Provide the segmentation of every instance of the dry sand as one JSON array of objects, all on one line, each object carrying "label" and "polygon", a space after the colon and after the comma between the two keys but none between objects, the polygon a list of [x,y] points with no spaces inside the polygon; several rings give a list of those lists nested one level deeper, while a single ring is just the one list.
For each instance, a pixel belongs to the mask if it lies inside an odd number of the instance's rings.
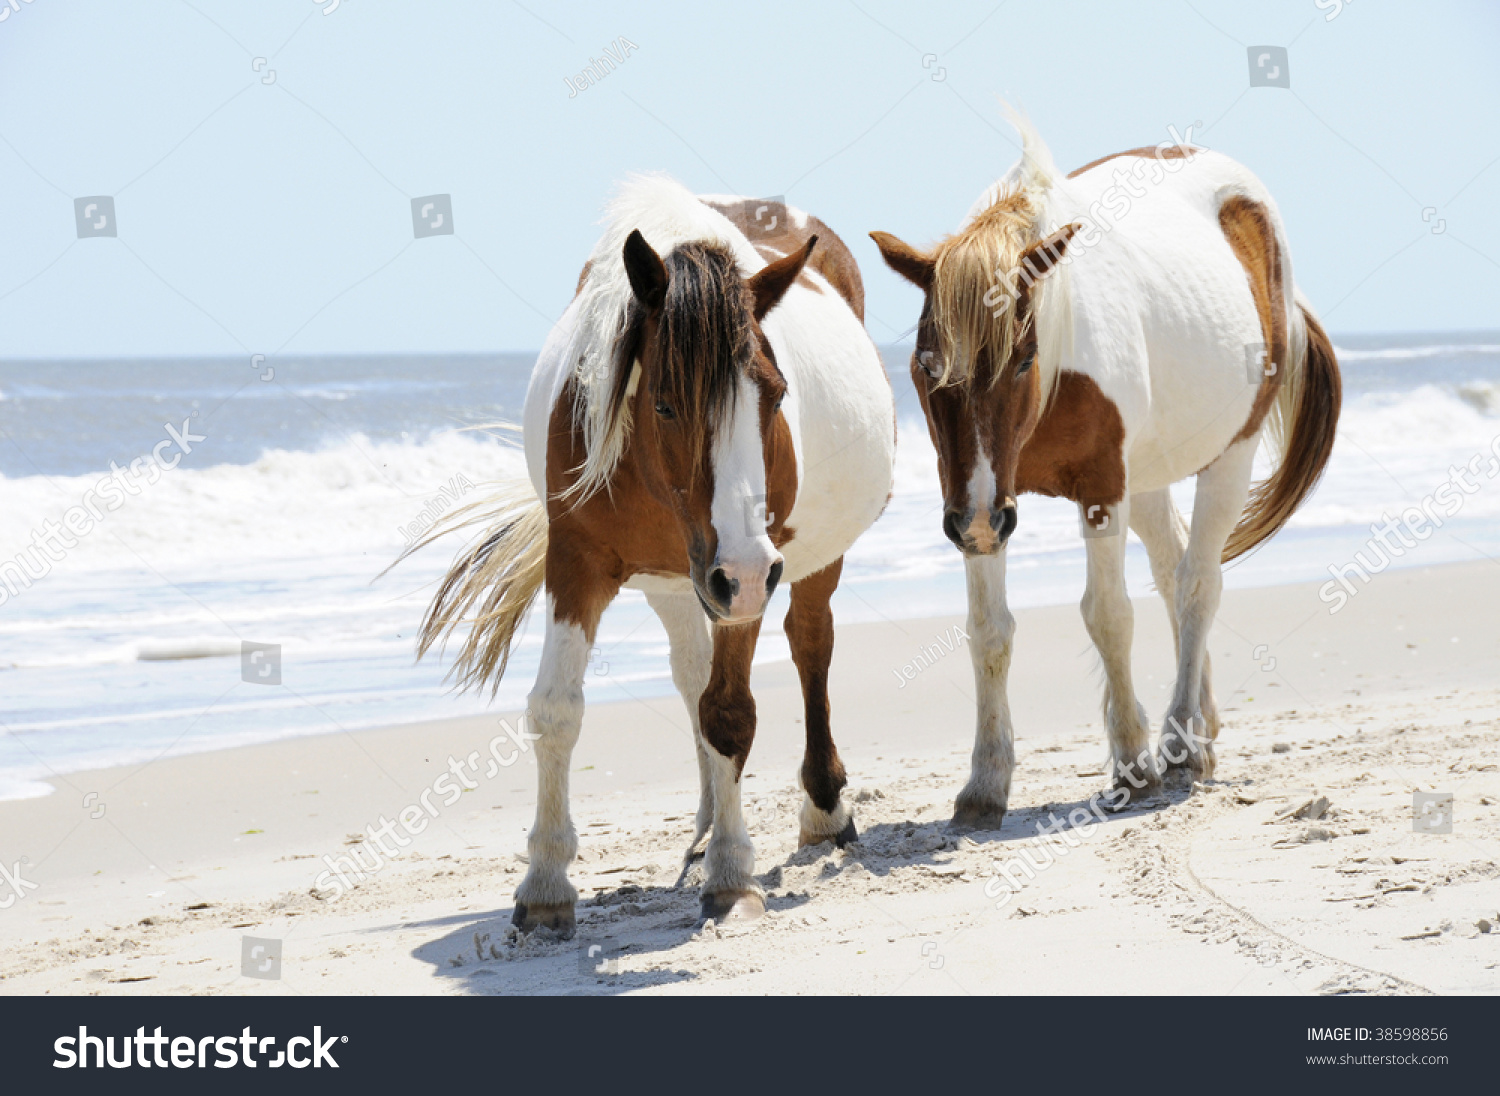
[{"label": "dry sand", "polygon": [[[414,803],[455,757],[486,749],[499,719],[465,719],[288,741],[59,778],[52,797],[0,804],[0,860],[29,859],[23,874],[38,886],[0,912],[0,989],[13,994],[738,993],[1471,993],[1500,991],[1500,680],[1500,567],[1488,562],[1384,574],[1333,617],[1309,585],[1227,593],[1211,645],[1224,721],[1217,779],[1055,839],[1074,843],[1011,894],[995,870],[1025,850],[1046,865],[1038,824],[1082,806],[1104,787],[1096,662],[1075,607],[1022,611],[1011,687],[1019,754],[1010,812],[1000,833],[948,834],[950,802],[966,776],[974,713],[968,655],[960,648],[899,689],[895,671],[961,619],[859,625],[841,630],[833,670],[834,731],[848,768],[862,842],[845,850],[795,847],[801,699],[789,663],[756,668],[760,732],[745,778],[747,811],[770,912],[756,923],[698,926],[695,874],[674,888],[696,803],[696,770],[685,715],[677,697],[590,707],[574,763],[573,807],[582,845],[572,876],[582,895],[577,939],[519,938],[508,927],[513,890],[521,878],[536,775],[529,755],[462,796],[401,857],[334,903],[310,894],[325,856],[346,852],[346,838]],[[1136,682],[1149,712],[1164,711],[1172,669],[1166,614],[1155,596],[1137,600]],[[281,941],[280,979],[253,979],[240,974],[244,936]],[[1415,791],[1453,794],[1451,834],[1415,830]],[[590,944],[608,965],[598,970],[581,956]]]}]

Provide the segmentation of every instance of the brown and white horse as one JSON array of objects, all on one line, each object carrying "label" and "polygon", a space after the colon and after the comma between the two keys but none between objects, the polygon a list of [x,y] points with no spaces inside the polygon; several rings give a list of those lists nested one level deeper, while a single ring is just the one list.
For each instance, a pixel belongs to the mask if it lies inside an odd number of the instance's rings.
[{"label": "brown and white horse", "polygon": [[[1082,613],[1105,670],[1104,714],[1111,751],[1111,808],[1154,794],[1168,768],[1211,777],[1218,726],[1206,642],[1222,589],[1221,563],[1246,553],[1278,530],[1315,485],[1331,452],[1340,404],[1340,378],[1331,343],[1295,287],[1282,221],[1266,188],[1246,169],[1223,155],[1172,143],[1106,157],[1063,178],[1030,125],[1017,118],[1024,142],[1023,159],[977,202],[960,231],[924,252],[884,233],[872,233],[888,265],[925,292],[911,372],[937,453],[945,507],[943,530],[966,557],[970,642],[979,705],[971,777],[955,802],[956,825],[996,829],[1007,807],[1014,757],[1006,684],[1015,624],[1005,602],[1005,542],[1017,525],[1017,496],[1030,491],[1078,503],[1088,561]],[[1140,535],[1173,624],[1178,676],[1155,758],[1149,750],[1149,722],[1134,693],[1130,668],[1133,615],[1124,580],[1126,526]],[[1251,492],[1252,461],[1266,432],[1277,450],[1275,471]],[[1190,529],[1171,501],[1169,485],[1194,474],[1197,479]]]},{"label": "brown and white horse", "polygon": [[852,255],[824,224],[793,208],[728,197],[699,198],[667,178],[629,180],[611,206],[606,229],[583,270],[576,295],[539,356],[529,387],[523,427],[530,483],[516,486],[476,510],[487,533],[451,567],[423,622],[421,651],[464,624],[470,628],[455,670],[469,685],[499,678],[525,610],[545,586],[545,642],[527,713],[538,762],[539,792],[526,875],[516,894],[515,924],[572,931],[577,893],[566,874],[578,846],[568,802],[569,761],[581,729],[585,669],[601,615],[623,586],[642,590],[670,636],[672,673],[692,721],[700,769],[700,803],[690,857],[707,831],[703,916],[754,915],[765,908],[741,807],[740,779],[757,727],[749,676],[763,612],[779,582],[791,584],[785,630],[806,700],[801,843],[855,839],[853,820],[841,796],[846,776],[830,733],[827,678],[834,638],[830,604],[846,551],[883,510],[893,483],[895,403],[882,363],[863,327],[863,287]]}]

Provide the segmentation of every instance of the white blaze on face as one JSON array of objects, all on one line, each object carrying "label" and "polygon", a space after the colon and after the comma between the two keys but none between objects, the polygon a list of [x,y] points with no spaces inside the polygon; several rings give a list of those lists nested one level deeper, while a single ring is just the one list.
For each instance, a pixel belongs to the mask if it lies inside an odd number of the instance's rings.
[{"label": "white blaze on face", "polygon": [[715,565],[737,586],[726,620],[752,620],[764,610],[767,599],[766,584],[772,567],[783,559],[767,536],[766,527],[773,516],[766,509],[765,459],[760,426],[758,386],[748,378],[741,377],[734,411],[723,423],[715,439],[712,454],[715,489],[712,507],[712,520],[719,544]]},{"label": "white blaze on face", "polygon": [[964,532],[979,553],[986,554],[993,552],[998,548],[998,537],[990,522],[992,507],[995,501],[997,484],[993,468],[978,435],[978,428],[976,423],[976,447],[974,468],[968,486],[968,504],[972,509],[972,518],[968,527]]}]

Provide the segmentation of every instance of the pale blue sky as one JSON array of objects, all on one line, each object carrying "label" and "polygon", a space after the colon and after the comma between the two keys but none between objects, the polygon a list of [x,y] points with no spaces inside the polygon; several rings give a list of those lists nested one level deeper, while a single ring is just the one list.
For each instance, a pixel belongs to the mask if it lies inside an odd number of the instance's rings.
[{"label": "pale blue sky", "polygon": [[[917,294],[884,268],[865,233],[880,228],[921,243],[952,229],[977,194],[1016,158],[996,97],[1005,96],[1028,110],[1064,168],[1182,130],[1250,165],[1274,192],[1288,224],[1299,281],[1336,332],[1500,328],[1500,5],[1477,2],[1398,4],[1378,0],[1237,2],[918,4],[869,2],[644,5],[344,0],[326,16],[312,0],[32,0],[0,25],[0,358],[536,349],[568,299],[612,184],[627,171],[666,170],[696,190],[786,196],[829,222],[853,247],[867,282],[871,334],[886,343],[914,323]],[[1249,88],[1249,45],[1288,45],[1292,88]],[[451,193],[456,234],[413,240],[411,197]],[[114,196],[119,238],[76,239],[74,197]],[[565,82],[622,35],[639,47],[616,71],[571,100]]]}]

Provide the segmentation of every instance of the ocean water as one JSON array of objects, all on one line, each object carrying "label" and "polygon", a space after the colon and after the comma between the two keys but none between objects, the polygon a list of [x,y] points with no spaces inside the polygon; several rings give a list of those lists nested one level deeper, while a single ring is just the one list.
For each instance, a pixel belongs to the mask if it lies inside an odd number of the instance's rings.
[{"label": "ocean water", "polygon": [[[528,355],[0,363],[0,798],[48,794],[54,774],[254,742],[521,706],[534,678],[542,633],[534,616],[495,699],[452,691],[441,656],[414,662],[413,636],[433,587],[458,545],[439,543],[380,578],[416,526],[483,493],[486,482],[525,473],[518,451],[474,426],[518,419],[532,360]],[[1228,570],[1231,587],[1318,580],[1366,546],[1371,524],[1433,495],[1457,467],[1481,457],[1460,511],[1394,566],[1500,556],[1500,460],[1488,471],[1500,425],[1500,333],[1338,338],[1345,381],[1344,419],[1332,464],[1318,491],[1272,544]],[[911,619],[965,610],[961,559],[941,535],[935,460],[906,372],[907,349],[884,351],[901,410],[897,486],[888,511],[850,554],[835,608],[841,622]],[[1010,551],[1010,601],[1028,607],[1076,600],[1083,590],[1083,550],[1070,504],[1026,496]],[[626,592],[605,616],[586,687],[591,702],[670,693],[665,636],[640,597]],[[242,643],[280,645],[279,685],[242,674]],[[788,657],[780,626],[786,594],[779,592],[762,634],[760,660]],[[1133,593],[1150,586],[1144,551],[1132,542],[1128,576]],[[86,530],[61,524],[70,508],[91,506],[102,516]],[[1191,507],[1191,482],[1176,489],[1180,506]],[[146,469],[153,450],[176,467]]]}]

